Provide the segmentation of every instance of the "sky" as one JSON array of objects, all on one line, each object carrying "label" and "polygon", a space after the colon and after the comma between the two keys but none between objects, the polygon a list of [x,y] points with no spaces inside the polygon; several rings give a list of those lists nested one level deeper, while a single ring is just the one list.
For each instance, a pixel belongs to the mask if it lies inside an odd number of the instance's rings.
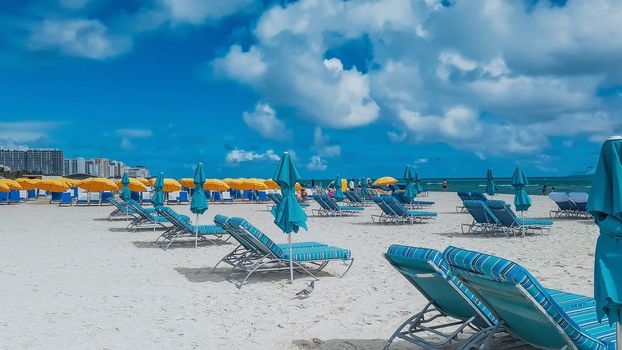
[{"label": "sky", "polygon": [[613,0],[574,1],[458,0],[301,0],[297,1],[207,0],[26,0],[0,2],[0,147],[50,147],[63,149],[66,157],[106,157],[164,172],[169,177],[190,177],[196,164],[203,161],[207,177],[271,177],[282,152],[290,152],[303,178],[402,176],[405,165],[412,165],[422,177],[483,177],[488,167],[498,176],[509,176],[518,164],[531,176],[558,176],[587,173],[596,162],[602,140],[622,132],[622,31],[622,2]]}]

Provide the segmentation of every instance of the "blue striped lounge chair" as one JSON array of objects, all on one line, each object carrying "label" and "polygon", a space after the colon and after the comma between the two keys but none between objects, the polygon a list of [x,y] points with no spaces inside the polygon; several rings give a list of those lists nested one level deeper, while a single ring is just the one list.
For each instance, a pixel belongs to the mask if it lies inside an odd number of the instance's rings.
[{"label": "blue striped lounge chair", "polygon": [[[126,202],[129,207],[134,210],[135,216],[133,220],[127,225],[126,229],[129,230],[135,231],[140,228],[148,228],[150,227],[154,229],[159,227],[162,228],[168,228],[167,224],[170,223],[167,218],[156,214],[152,212],[148,211],[137,202],[131,199]],[[182,219],[187,221],[191,220],[187,215],[181,215]]]},{"label": "blue striped lounge chair", "polygon": [[[471,200],[471,196],[470,192],[457,192],[457,194],[461,201],[463,202],[466,200]],[[456,206],[456,211],[459,213],[464,213],[468,211],[464,205],[458,206]]]},{"label": "blue striped lounge chair", "polygon": [[461,281],[452,275],[449,265],[444,259],[441,252],[433,249],[422,248],[400,245],[392,245],[384,255],[388,262],[408,280],[428,301],[424,308],[401,324],[389,339],[384,349],[388,350],[393,342],[397,338],[410,342],[426,349],[433,349],[442,348],[451,342],[460,342],[464,332],[473,336],[482,331],[487,331],[496,327],[498,323],[495,317]]},{"label": "blue striped lounge chair", "polygon": [[483,202],[487,202],[488,200],[488,198],[481,192],[470,192],[470,199],[475,200],[479,200]]},{"label": "blue striped lounge chair", "polygon": [[438,213],[426,211],[419,211],[409,210],[402,205],[394,196],[385,195],[381,197],[386,204],[394,211],[398,218],[400,223],[407,223],[411,224],[418,223],[423,223],[427,222],[436,218],[437,214]]},{"label": "blue striped lounge chair", "polygon": [[[242,218],[217,216],[214,221],[223,227],[224,231],[240,242],[240,246],[236,249],[239,256],[235,257],[231,252],[217,264],[214,269],[222,262],[229,263],[232,267],[227,275],[226,279],[235,283],[238,288],[242,287],[253,273],[264,273],[289,270],[290,253],[287,244],[276,244],[265,234]],[[306,273],[317,280],[314,273],[321,271],[331,262],[343,262],[347,267],[340,277],[346,274],[354,261],[350,250],[313,242],[307,242],[293,247],[291,257],[295,270]],[[244,277],[240,280],[234,278],[239,274]]]},{"label": "blue striped lounge chair", "polygon": [[553,224],[552,220],[522,219],[517,216],[512,209],[509,204],[501,200],[489,200],[485,203],[499,220],[500,228],[506,232],[506,235],[513,234],[514,236],[519,235],[523,236],[528,233],[537,233],[535,232],[544,233],[550,233],[550,229]]},{"label": "blue striped lounge chair", "polygon": [[420,200],[410,199],[406,197],[404,192],[396,192],[392,195],[397,198],[400,203],[401,203],[408,209],[414,210],[415,209],[420,209],[429,207],[435,204],[435,202],[431,201],[424,201]]},{"label": "blue striped lounge chair", "polygon": [[51,195],[49,203],[51,204],[54,203],[60,203],[61,198],[62,194],[62,192],[51,192]]},{"label": "blue striped lounge chair", "polygon": [[549,214],[551,218],[557,218],[562,217],[569,218],[576,217],[578,207],[576,203],[571,200],[567,193],[563,192],[552,192],[547,196],[555,202],[559,209],[550,211]]},{"label": "blue striped lounge chair", "polygon": [[[523,266],[499,257],[449,246],[444,253],[444,257],[458,277],[487,307],[493,314],[506,332],[521,340],[538,348],[545,349],[607,350],[615,348],[615,329],[610,327],[605,319],[601,324],[597,320],[595,304],[593,298],[544,288]],[[483,337],[462,346],[466,349],[484,349],[493,348],[485,344]]]},{"label": "blue striped lounge chair", "polygon": [[351,196],[352,194],[353,199],[355,199],[358,204],[364,206],[368,206],[375,202],[371,199],[367,199],[363,196],[357,191],[351,191]]},{"label": "blue striped lounge chair", "polygon": [[476,233],[483,233],[485,234],[499,232],[499,220],[483,201],[476,200],[466,200],[463,202],[465,207],[472,217],[473,219],[472,223],[468,224],[461,224],[461,230],[463,234]]},{"label": "blue striped lounge chair", "polygon": [[212,237],[222,238],[225,233],[223,229],[217,225],[192,225],[185,215],[180,215],[171,208],[162,206],[159,206],[155,208],[157,214],[167,219],[172,225],[172,226],[168,228],[156,239],[156,243],[164,250],[166,250],[170,247],[172,243],[181,238],[196,238],[209,243],[216,244],[209,238]]},{"label": "blue striped lounge chair", "polygon": [[398,216],[391,208],[383,199],[382,196],[376,196],[372,199],[378,206],[382,211],[380,215],[371,215],[372,222],[381,223],[391,223],[398,224],[400,220]]},{"label": "blue striped lounge chair", "polygon": [[331,216],[333,215],[333,211],[325,201],[323,195],[318,194],[310,196],[316,201],[320,208],[316,209],[312,209],[312,214],[316,216]]},{"label": "blue striped lounge chair", "polygon": [[363,212],[365,208],[358,206],[344,206],[340,205],[332,198],[327,195],[321,195],[323,201],[327,204],[328,208],[332,211],[333,215],[338,216],[352,216],[357,215]]},{"label": "blue striped lounge chair", "polygon": [[[109,221],[115,218],[121,218],[126,219],[130,217],[136,217],[137,215],[133,209],[129,205],[122,203],[118,201],[114,197],[108,199],[108,202],[116,208],[108,216],[106,219]],[[143,206],[143,210],[150,213],[155,213],[155,208],[144,208]]]}]

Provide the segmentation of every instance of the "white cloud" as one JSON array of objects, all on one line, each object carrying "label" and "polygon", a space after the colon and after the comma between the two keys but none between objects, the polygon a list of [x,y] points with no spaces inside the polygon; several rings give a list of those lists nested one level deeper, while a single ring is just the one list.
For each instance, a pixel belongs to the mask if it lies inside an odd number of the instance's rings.
[{"label": "white cloud", "polygon": [[424,164],[428,163],[428,159],[426,158],[420,158],[416,159],[414,163],[417,164]]},{"label": "white cloud", "polygon": [[341,146],[338,144],[331,143],[330,138],[326,135],[324,135],[321,128],[316,127],[314,131],[313,144],[313,149],[317,152],[319,156],[328,158],[339,157],[341,154]]},{"label": "white cloud", "polygon": [[306,166],[309,170],[324,171],[327,169],[327,165],[325,161],[318,155],[314,155],[309,158],[309,161]]},{"label": "white cloud", "polygon": [[390,141],[396,143],[400,143],[406,140],[407,137],[407,133],[403,132],[398,133],[393,131],[389,131],[388,130],[387,135]]},{"label": "white cloud", "polygon": [[243,112],[243,119],[247,126],[257,132],[265,138],[270,139],[279,140],[281,141],[290,139],[292,136],[292,132],[286,128],[284,122],[276,117],[276,113],[269,104],[260,102],[256,104],[254,112]]},{"label": "white cloud", "polygon": [[263,60],[263,55],[257,47],[252,46],[249,50],[244,52],[239,45],[233,45],[224,57],[214,60],[213,65],[216,72],[236,80],[246,83],[254,83],[263,76],[267,69],[267,65]]},{"label": "white cloud", "polygon": [[258,153],[253,151],[249,151],[240,149],[235,149],[230,151],[226,154],[225,159],[226,164],[231,165],[236,165],[244,162],[261,161],[267,160],[272,161],[280,161],[280,156],[270,149],[262,153]]},{"label": "white cloud", "polygon": [[206,21],[212,21],[220,19],[239,12],[243,12],[253,6],[253,0],[165,0],[161,0],[164,7],[168,12],[169,17],[173,23],[181,23],[200,24]]},{"label": "white cloud", "polygon": [[131,39],[125,36],[111,35],[108,31],[107,27],[98,20],[79,19],[57,20],[47,19],[32,26],[30,38],[27,43],[28,48],[32,50],[58,50],[67,55],[97,59],[104,59],[116,56],[130,49],[131,45]]},{"label": "white cloud", "polygon": [[148,129],[133,128],[129,128],[127,129],[120,129],[116,130],[116,133],[121,136],[127,137],[138,138],[145,138],[154,136],[152,131]]},{"label": "white cloud", "polygon": [[50,131],[61,125],[59,122],[37,121],[20,121],[18,122],[0,122],[0,148],[27,148],[29,143],[35,142],[47,138]]}]

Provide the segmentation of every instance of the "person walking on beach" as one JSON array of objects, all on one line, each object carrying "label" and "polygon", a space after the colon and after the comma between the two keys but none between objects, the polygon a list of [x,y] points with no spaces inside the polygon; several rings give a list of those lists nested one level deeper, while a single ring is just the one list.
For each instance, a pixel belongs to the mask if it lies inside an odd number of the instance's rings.
[{"label": "person walking on beach", "polygon": [[446,179],[443,179],[442,186],[443,190],[446,190],[448,185],[448,183]]},{"label": "person walking on beach", "polygon": [[351,191],[355,189],[354,179],[353,181],[352,178],[349,182],[348,187],[349,190]]},{"label": "person walking on beach", "polygon": [[545,183],[542,188],[542,195],[546,195],[547,191],[547,186]]}]

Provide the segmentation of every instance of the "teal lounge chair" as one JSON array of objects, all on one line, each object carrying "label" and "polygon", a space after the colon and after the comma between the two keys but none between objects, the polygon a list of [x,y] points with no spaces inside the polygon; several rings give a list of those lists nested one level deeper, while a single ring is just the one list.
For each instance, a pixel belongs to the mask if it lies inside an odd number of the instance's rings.
[{"label": "teal lounge chair", "polygon": [[[235,283],[240,289],[251,275],[258,272],[264,273],[289,270],[289,264],[290,258],[288,246],[283,244],[277,244],[255,227],[242,218],[217,216],[214,220],[229,234],[241,243],[239,247],[216,264],[215,269],[222,261],[233,266],[227,275],[226,279]],[[310,242],[306,242],[293,247],[291,257],[293,261],[294,269],[300,272],[304,272],[317,279],[314,274],[325,268],[329,262],[336,261],[344,263],[347,267],[340,277],[346,274],[350,268],[354,259],[351,255],[351,250]],[[238,281],[233,277],[240,274],[244,277]]]},{"label": "teal lounge chair", "polygon": [[384,255],[391,265],[407,279],[428,301],[424,308],[401,324],[389,339],[384,349],[388,350],[396,337],[427,349],[441,348],[451,342],[459,342],[463,333],[472,336],[479,332],[494,329],[498,323],[495,317],[461,281],[452,276],[449,265],[443,258],[442,253],[437,250],[399,245],[392,245]]},{"label": "teal lounge chair", "polygon": [[498,218],[494,214],[488,207],[486,203],[478,200],[464,200],[463,204],[467,211],[472,216],[473,220],[470,224],[461,224],[461,230],[463,234],[478,233],[482,233],[487,234],[494,233],[499,231],[504,232],[499,228],[500,223]]},{"label": "teal lounge chair", "polygon": [[322,199],[332,213],[333,216],[352,216],[357,215],[363,212],[365,208],[358,206],[342,206],[338,204],[335,200],[327,195],[321,195]]},{"label": "teal lounge chair", "polygon": [[383,199],[381,196],[374,196],[373,200],[383,212],[379,215],[371,215],[372,222],[381,223],[391,223],[398,224],[401,219],[391,208]]},{"label": "teal lounge chair", "polygon": [[500,228],[502,228],[507,235],[512,234],[516,236],[517,234],[523,236],[527,233],[533,233],[537,232],[542,233],[550,233],[550,229],[553,224],[554,223],[550,220],[522,219],[518,217],[507,203],[501,200],[487,200],[485,203],[499,220]]},{"label": "teal lounge chair", "polygon": [[[158,227],[163,228],[168,228],[167,224],[171,224],[170,223],[167,218],[157,215],[152,212],[148,211],[137,202],[131,199],[130,199],[125,202],[134,212],[136,215],[132,221],[127,225],[126,229],[129,230],[135,231],[140,228],[146,228],[150,227],[154,229]],[[183,220],[189,221],[191,219],[185,215],[180,215]]]},{"label": "teal lounge chair", "polygon": [[[610,327],[605,319],[601,324],[597,320],[594,300],[588,297],[546,289],[523,267],[511,261],[494,256],[449,246],[442,255],[456,273],[458,278],[485,304],[499,322],[504,331],[525,342],[542,349],[611,350],[615,348],[615,329]],[[486,336],[482,336],[463,344],[462,349],[493,349],[486,342],[492,334]]]},{"label": "teal lounge chair", "polygon": [[171,208],[162,206],[155,207],[157,214],[167,219],[172,225],[156,239],[156,242],[163,250],[167,250],[173,242],[181,238],[198,238],[204,241],[214,244],[210,237],[222,238],[225,233],[223,229],[217,225],[192,225],[185,215],[180,215]]},{"label": "teal lounge chair", "polygon": [[434,212],[409,210],[403,206],[403,204],[399,202],[397,198],[392,196],[386,195],[381,197],[386,204],[394,211],[401,223],[407,223],[411,224],[418,223],[425,223],[436,218],[437,214]]},{"label": "teal lounge chair", "polygon": [[[124,204],[118,201],[114,197],[106,199],[116,208],[108,215],[107,220],[109,221],[115,218],[119,218],[126,219],[129,217],[136,217],[135,211],[126,204]],[[151,213],[155,213],[155,208],[142,208],[146,211]]]}]

